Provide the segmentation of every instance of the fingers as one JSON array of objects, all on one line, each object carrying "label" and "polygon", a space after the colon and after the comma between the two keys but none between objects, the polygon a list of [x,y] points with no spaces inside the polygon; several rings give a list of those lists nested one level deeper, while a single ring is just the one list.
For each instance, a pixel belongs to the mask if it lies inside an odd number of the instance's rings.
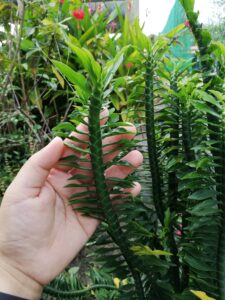
[{"label": "fingers", "polygon": [[130,152],[120,160],[125,161],[127,161],[129,165],[130,166],[120,166],[114,165],[107,169],[105,173],[106,178],[107,177],[110,177],[122,179],[126,178],[131,173],[142,164],[143,160],[143,156],[142,155],[139,151],[135,150],[134,150]]},{"label": "fingers", "polygon": [[138,196],[140,194],[141,190],[141,184],[137,182],[134,182],[134,186],[133,187],[128,189],[124,189],[124,192],[127,192],[129,194],[133,194],[131,195],[135,197]]},{"label": "fingers", "polygon": [[119,143],[122,139],[131,140],[135,137],[136,133],[136,127],[132,124],[130,124],[130,126],[123,127],[127,132],[123,134],[116,135],[107,137],[103,140],[103,152],[105,153],[110,152],[109,154],[105,154],[104,157],[104,163],[112,160],[119,154],[121,145]]},{"label": "fingers", "polygon": [[[88,125],[82,123],[77,126],[77,131],[71,134],[73,140],[69,139],[65,139],[65,148],[62,157],[63,158],[70,156],[80,157],[84,152],[89,145]],[[129,125],[123,128],[128,132],[110,136],[103,139],[103,151],[105,154],[103,160],[105,162],[111,161],[119,154],[121,145],[123,140],[132,140],[136,134],[136,127],[132,124]],[[101,114],[101,119],[100,124],[103,125],[107,122],[109,113],[106,108]],[[61,170],[67,171],[71,170],[71,166],[67,166],[61,162],[55,167]],[[91,169],[91,164],[88,162],[80,162],[79,164],[83,167]],[[86,174],[91,176],[92,171],[83,171],[75,170],[79,173]],[[76,149],[71,149],[66,145],[71,145],[76,147]],[[86,154],[85,158],[90,161],[90,155]],[[79,133],[79,132],[83,132],[83,134]],[[119,143],[121,140],[121,144]]]},{"label": "fingers", "polygon": [[60,158],[63,152],[64,147],[62,139],[57,137],[51,141],[48,145],[41,150],[35,154],[25,163],[8,189],[12,191],[15,196],[15,200],[19,198],[18,195],[23,195],[23,198],[28,197],[35,197],[39,194],[40,190],[44,184],[49,174],[49,172],[56,164]]},{"label": "fingers", "polygon": [[113,204],[120,203],[128,200],[129,202],[130,198],[130,195],[134,196],[132,197],[136,197],[140,194],[141,190],[141,186],[140,183],[136,182],[134,182],[132,188],[122,189],[123,194],[115,194],[111,195],[111,198],[113,202]]},{"label": "fingers", "polygon": [[[70,137],[74,140],[69,139],[69,138],[64,141],[65,144],[62,156],[61,158],[67,157],[73,155],[74,155],[80,158],[82,149],[84,149],[88,147],[89,138],[88,131],[88,127],[86,124],[82,123],[75,127],[77,131],[72,133]],[[107,108],[106,108],[101,112],[100,117],[100,125],[104,125],[107,122],[108,118],[109,112]],[[72,168],[71,167],[63,166],[62,163],[58,163],[60,164],[57,164],[56,168],[62,170],[67,171]],[[79,150],[74,150],[70,149],[67,145],[71,145],[75,146]],[[85,118],[85,123],[89,121]],[[80,147],[81,151],[79,151]]]},{"label": "fingers", "polygon": [[[105,163],[111,161],[119,154],[121,145],[119,142],[122,140],[131,140],[135,137],[136,133],[136,128],[135,126],[131,124],[130,126],[123,127],[127,132],[120,134],[107,137],[103,140],[103,154],[106,153],[103,157],[103,162]],[[86,175],[89,179],[82,180],[82,182],[90,182],[92,181],[93,173],[91,165],[90,156],[91,155],[87,155],[86,158],[89,162],[80,162],[80,166],[83,168],[86,168],[86,170],[77,168],[75,168],[71,170],[71,166],[70,168],[71,172],[69,172],[73,175],[78,174]]]},{"label": "fingers", "polygon": [[[77,187],[64,187],[69,184],[67,183],[83,184],[76,180],[69,180],[71,175],[62,171],[56,170],[58,169],[53,169],[49,175],[48,180],[58,193],[61,197],[67,200],[71,195],[91,190],[85,187],[79,187],[79,191]],[[126,160],[130,166],[118,166],[114,165],[107,169],[105,173],[106,178],[115,177],[119,179],[123,179],[133,172],[136,168],[140,166],[143,160],[142,154],[138,151],[134,150],[121,159]],[[125,190],[131,192],[135,197],[140,191],[140,184],[136,184],[131,188]],[[90,189],[92,184],[89,184]],[[94,192],[94,186],[93,188],[93,194]]]},{"label": "fingers", "polygon": [[[68,184],[68,176],[65,172],[59,171],[54,171],[49,175],[48,180],[48,182],[53,186],[55,190],[60,196],[65,201],[69,203],[69,198],[73,195],[80,193],[90,192],[87,188],[82,187],[78,188],[70,187],[65,187],[66,184]],[[141,191],[141,186],[138,182],[134,182],[134,183],[133,187],[121,190],[122,194],[114,194],[109,196],[112,200],[114,204],[119,203],[125,198],[129,197],[131,194],[134,198],[135,197],[139,195]],[[90,197],[95,198],[96,198],[96,196],[94,188],[93,188],[90,194]],[[85,206],[84,202],[83,204],[78,202],[75,206],[74,204],[73,207],[78,207]],[[77,198],[81,199],[81,197],[77,197],[75,196],[71,200],[79,199]],[[75,180],[77,181],[73,181],[74,183],[79,184],[79,181]],[[96,201],[94,204],[92,200],[92,205],[96,205],[97,203]],[[90,205],[90,203],[85,204]]]}]

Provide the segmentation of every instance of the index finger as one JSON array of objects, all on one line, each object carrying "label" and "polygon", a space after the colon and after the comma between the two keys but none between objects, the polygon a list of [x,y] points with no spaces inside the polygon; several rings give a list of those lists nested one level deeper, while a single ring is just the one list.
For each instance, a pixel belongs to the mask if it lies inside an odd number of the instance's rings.
[{"label": "index finger", "polygon": [[[76,128],[76,132],[71,133],[71,139],[67,137],[64,141],[64,147],[62,155],[61,159],[72,155],[74,156],[80,157],[82,153],[80,152],[89,146],[89,133],[88,126],[85,123],[87,123],[88,123],[88,119],[84,121],[86,122],[84,123],[80,123]],[[101,112],[100,117],[100,125],[104,125],[108,120],[109,112],[107,108],[106,108]],[[71,167],[63,165],[61,164],[63,163],[57,163],[56,168],[62,170],[67,171],[71,169]],[[68,145],[75,146],[79,150],[71,149],[70,149]],[[81,151],[79,151],[80,147]]]}]

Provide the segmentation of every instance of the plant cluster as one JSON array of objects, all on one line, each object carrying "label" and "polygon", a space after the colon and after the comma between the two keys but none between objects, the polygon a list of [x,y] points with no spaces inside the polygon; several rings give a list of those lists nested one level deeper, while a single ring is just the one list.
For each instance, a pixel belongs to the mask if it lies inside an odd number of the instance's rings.
[{"label": "plant cluster", "polygon": [[[50,2],[34,1],[27,5],[22,21],[27,23],[25,27],[20,27],[19,41],[9,40],[20,48],[16,52],[16,65],[9,64],[1,87],[5,87],[3,95],[11,113],[15,113],[16,121],[1,119],[8,126],[12,123],[11,133],[32,130],[33,136],[49,136],[54,125],[54,134],[69,138],[74,144],[67,145],[74,150],[74,155],[63,159],[61,163],[81,169],[70,178],[67,186],[78,189],[68,200],[72,206],[83,214],[101,220],[101,226],[87,246],[90,280],[85,284],[79,280],[78,268],[72,266],[45,289],[44,298],[49,299],[119,299],[160,300],[225,299],[225,135],[224,102],[225,72],[224,68],[225,48],[223,43],[213,41],[210,34],[198,21],[198,14],[194,12],[194,0],[180,0],[188,18],[185,22],[166,35],[157,37],[152,41],[144,35],[137,21],[130,26],[127,18],[123,16],[118,8],[114,11],[90,12],[88,6],[76,5],[74,1],[63,0]],[[106,178],[104,170],[116,164],[124,169],[130,165],[122,158],[132,149],[140,149],[144,156],[143,166],[134,174],[125,179]],[[179,36],[189,29],[193,33],[198,50],[196,61],[175,60],[170,51],[173,45],[183,46],[179,42]],[[81,133],[76,127],[80,122],[89,127],[89,134],[85,141],[73,138],[70,134],[74,131]],[[127,139],[110,142],[109,136],[133,134],[129,122],[135,123],[137,135],[134,141]],[[141,197],[132,197],[129,191],[135,181],[142,183]],[[110,112],[106,125],[101,123],[101,112],[106,106]],[[31,15],[31,5],[39,5],[41,19]],[[107,157],[117,148],[117,155],[108,162]],[[40,124],[36,129],[27,125],[28,121]],[[6,169],[5,173],[11,175],[6,158],[5,163]],[[9,42],[0,47],[9,50]],[[29,94],[35,91],[37,98],[32,98]],[[35,63],[35,72],[31,70]],[[23,44],[29,48],[21,48]]]},{"label": "plant cluster", "polygon": [[210,20],[206,27],[208,29],[212,36],[215,41],[221,41],[224,45],[225,39],[225,34],[224,30],[225,22],[225,5],[224,1],[216,0],[214,0],[213,3],[213,8],[214,12],[212,20]]},{"label": "plant cluster", "polygon": [[117,13],[108,14],[99,10],[95,12],[90,10],[87,6],[82,5],[80,1],[49,1],[43,0],[19,1],[17,6],[16,1],[1,0],[0,5],[0,144],[3,150],[0,155],[0,162],[2,167],[0,171],[1,178],[0,199],[6,188],[26,159],[33,153],[45,145],[52,138],[52,128],[61,121],[66,120],[68,115],[72,110],[73,99],[74,95],[69,83],[64,80],[57,70],[49,60],[56,58],[72,65],[74,62],[65,43],[65,35],[71,36],[73,42],[92,49],[97,53],[104,55],[100,50],[105,37],[114,30],[116,24],[112,25]]}]

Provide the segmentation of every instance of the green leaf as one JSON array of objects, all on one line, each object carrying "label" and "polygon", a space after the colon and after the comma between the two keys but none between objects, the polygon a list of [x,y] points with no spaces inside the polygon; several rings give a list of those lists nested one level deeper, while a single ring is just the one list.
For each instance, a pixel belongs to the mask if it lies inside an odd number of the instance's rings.
[{"label": "green leaf", "polygon": [[21,45],[20,46],[23,51],[28,51],[35,48],[35,47],[34,43],[30,40],[26,39],[24,39],[21,41]]},{"label": "green leaf", "polygon": [[191,291],[195,296],[201,300],[215,300],[215,298],[212,298],[208,296],[207,295],[205,292],[192,290]]},{"label": "green leaf", "polygon": [[85,70],[87,71],[91,78],[93,82],[96,82],[98,78],[99,79],[100,79],[101,69],[100,65],[95,61],[92,55],[88,50],[84,48],[80,48],[76,46],[69,42],[67,42],[68,45],[71,49],[78,57]]},{"label": "green leaf", "polygon": [[41,110],[42,109],[42,105],[43,105],[40,91],[37,87],[34,89],[30,90],[29,95],[31,102],[35,105]]},{"label": "green leaf", "polygon": [[115,108],[119,111],[120,109],[120,102],[119,98],[115,95],[111,95],[110,98],[110,100]]},{"label": "green leaf", "polygon": [[224,104],[225,98],[225,94],[218,91],[213,90],[209,90],[209,92],[215,96],[220,102],[220,103]]},{"label": "green leaf", "polygon": [[65,123],[60,123],[56,126],[53,129],[54,132],[59,132],[63,131],[64,132],[70,133],[75,130],[75,126],[68,122],[63,122]]},{"label": "green leaf", "polygon": [[77,72],[76,72],[71,68],[65,64],[59,61],[53,60],[51,60],[52,62],[58,69],[62,74],[63,75],[73,84],[79,86],[82,90],[86,92],[87,90],[87,81],[85,77],[81,74]]},{"label": "green leaf", "polygon": [[80,47],[81,47],[79,40],[75,37],[73,35],[69,34],[68,37],[69,42],[74,45]]},{"label": "green leaf", "polygon": [[215,201],[213,199],[209,199],[199,203],[192,208],[187,210],[189,213],[196,216],[206,216],[218,213]]},{"label": "green leaf", "polygon": [[205,263],[189,255],[186,255],[184,259],[191,267],[199,271],[203,271],[210,272],[212,271],[212,267],[211,267]]},{"label": "green leaf", "polygon": [[214,198],[216,194],[216,192],[212,190],[204,189],[197,191],[192,194],[188,197],[188,199],[192,200],[201,201],[199,200],[204,200],[210,198]]},{"label": "green leaf", "polygon": [[128,16],[126,15],[124,20],[123,27],[122,39],[123,41],[122,45],[125,46],[128,44],[128,39],[129,25]]},{"label": "green leaf", "polygon": [[124,53],[126,52],[129,47],[130,46],[125,46],[127,47],[122,48],[120,52],[118,53],[114,59],[108,62],[103,70],[103,83],[104,89],[106,88],[111,81],[115,74],[118,69],[123,61],[124,57]]},{"label": "green leaf", "polygon": [[205,101],[210,103],[218,107],[219,108],[221,107],[220,104],[213,96],[206,92],[202,90],[197,90],[197,88],[194,92],[194,96],[195,95],[199,97]]},{"label": "green leaf", "polygon": [[195,0],[180,0],[181,5],[183,6],[186,12],[192,12],[194,10]]},{"label": "green leaf", "polygon": [[62,77],[56,69],[57,68],[55,68],[52,66],[53,73],[55,74],[62,88],[64,88],[65,84],[63,77]]},{"label": "green leaf", "polygon": [[155,235],[154,234],[138,223],[134,221],[132,222],[131,223],[132,227],[132,231],[136,232],[138,235],[139,236],[144,236],[150,238],[151,238]]},{"label": "green leaf", "polygon": [[208,105],[202,102],[198,102],[196,100],[193,104],[197,110],[198,110],[204,113],[214,115],[212,116],[220,117],[213,109],[208,107]]},{"label": "green leaf", "polygon": [[202,29],[201,36],[202,34],[202,43],[204,47],[208,47],[211,41],[211,36],[210,32],[206,29]]},{"label": "green leaf", "polygon": [[174,36],[181,32],[185,27],[184,23],[183,23],[179,25],[173,29],[168,33],[167,32],[166,36],[171,39],[175,37]]},{"label": "green leaf", "polygon": [[108,17],[107,22],[108,25],[110,23],[118,17],[118,13],[116,9],[114,9],[110,14]]},{"label": "green leaf", "polygon": [[207,173],[199,172],[191,172],[185,175],[181,178],[182,180],[191,179],[196,179],[200,178],[201,179],[205,177],[207,177],[208,174]]},{"label": "green leaf", "polygon": [[79,41],[81,46],[83,46],[88,39],[92,37],[96,28],[96,24],[94,24],[86,31],[85,32],[80,38]]},{"label": "green leaf", "polygon": [[7,2],[7,4],[3,3],[0,3],[0,12],[4,10],[6,8],[10,8],[10,6]]},{"label": "green leaf", "polygon": [[120,6],[116,3],[116,5],[115,5],[119,21],[120,27],[121,28],[123,28],[124,22],[124,17],[121,10]]},{"label": "green leaf", "polygon": [[132,38],[132,42],[134,46],[138,49],[139,49],[139,52],[143,54],[146,50],[148,54],[151,53],[152,49],[152,47],[151,40],[145,35],[140,27],[140,25],[138,20],[137,17],[132,28],[130,28],[130,34]]},{"label": "green leaf", "polygon": [[211,42],[211,47],[212,51],[223,65],[224,62],[225,56],[225,45],[223,43],[219,42]]},{"label": "green leaf", "polygon": [[172,254],[166,251],[160,250],[153,250],[147,246],[132,246],[131,249],[135,254],[141,256],[145,255],[149,256],[147,255],[154,256],[171,256]]},{"label": "green leaf", "polygon": [[199,169],[199,168],[203,168],[209,165],[210,161],[210,159],[208,158],[203,158],[198,161],[197,162],[196,168]]}]

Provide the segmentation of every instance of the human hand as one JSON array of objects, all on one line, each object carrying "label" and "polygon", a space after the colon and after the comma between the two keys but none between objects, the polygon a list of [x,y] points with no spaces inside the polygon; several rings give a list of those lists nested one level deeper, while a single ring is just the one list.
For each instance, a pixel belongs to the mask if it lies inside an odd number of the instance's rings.
[{"label": "human hand", "polygon": [[[21,169],[5,193],[0,210],[0,291],[29,299],[39,299],[42,292],[42,286],[50,282],[69,264],[82,248],[94,232],[98,224],[96,219],[85,217],[68,205],[67,200],[75,191],[71,188],[64,188],[72,174],[70,168],[62,167],[58,162],[60,158],[73,154],[72,150],[65,146],[60,138],[55,138],[51,143],[31,157]],[[133,151],[124,157],[133,167],[121,166],[113,166],[106,170],[106,176],[124,178],[142,163],[142,155],[137,151]],[[115,142],[122,138],[132,139],[135,134],[135,126],[127,128],[134,134],[123,134],[106,138],[103,144]],[[113,153],[107,154],[104,160],[112,160],[119,152],[115,145],[104,147],[104,151],[115,149]],[[136,184],[130,191],[134,196],[140,192],[140,185]],[[107,121],[108,112],[104,111],[102,117],[102,125]],[[79,130],[88,132],[87,126],[79,124]],[[87,139],[88,135],[76,134],[78,138]],[[81,193],[85,188],[79,188]],[[77,171],[73,169],[73,174]]]}]

